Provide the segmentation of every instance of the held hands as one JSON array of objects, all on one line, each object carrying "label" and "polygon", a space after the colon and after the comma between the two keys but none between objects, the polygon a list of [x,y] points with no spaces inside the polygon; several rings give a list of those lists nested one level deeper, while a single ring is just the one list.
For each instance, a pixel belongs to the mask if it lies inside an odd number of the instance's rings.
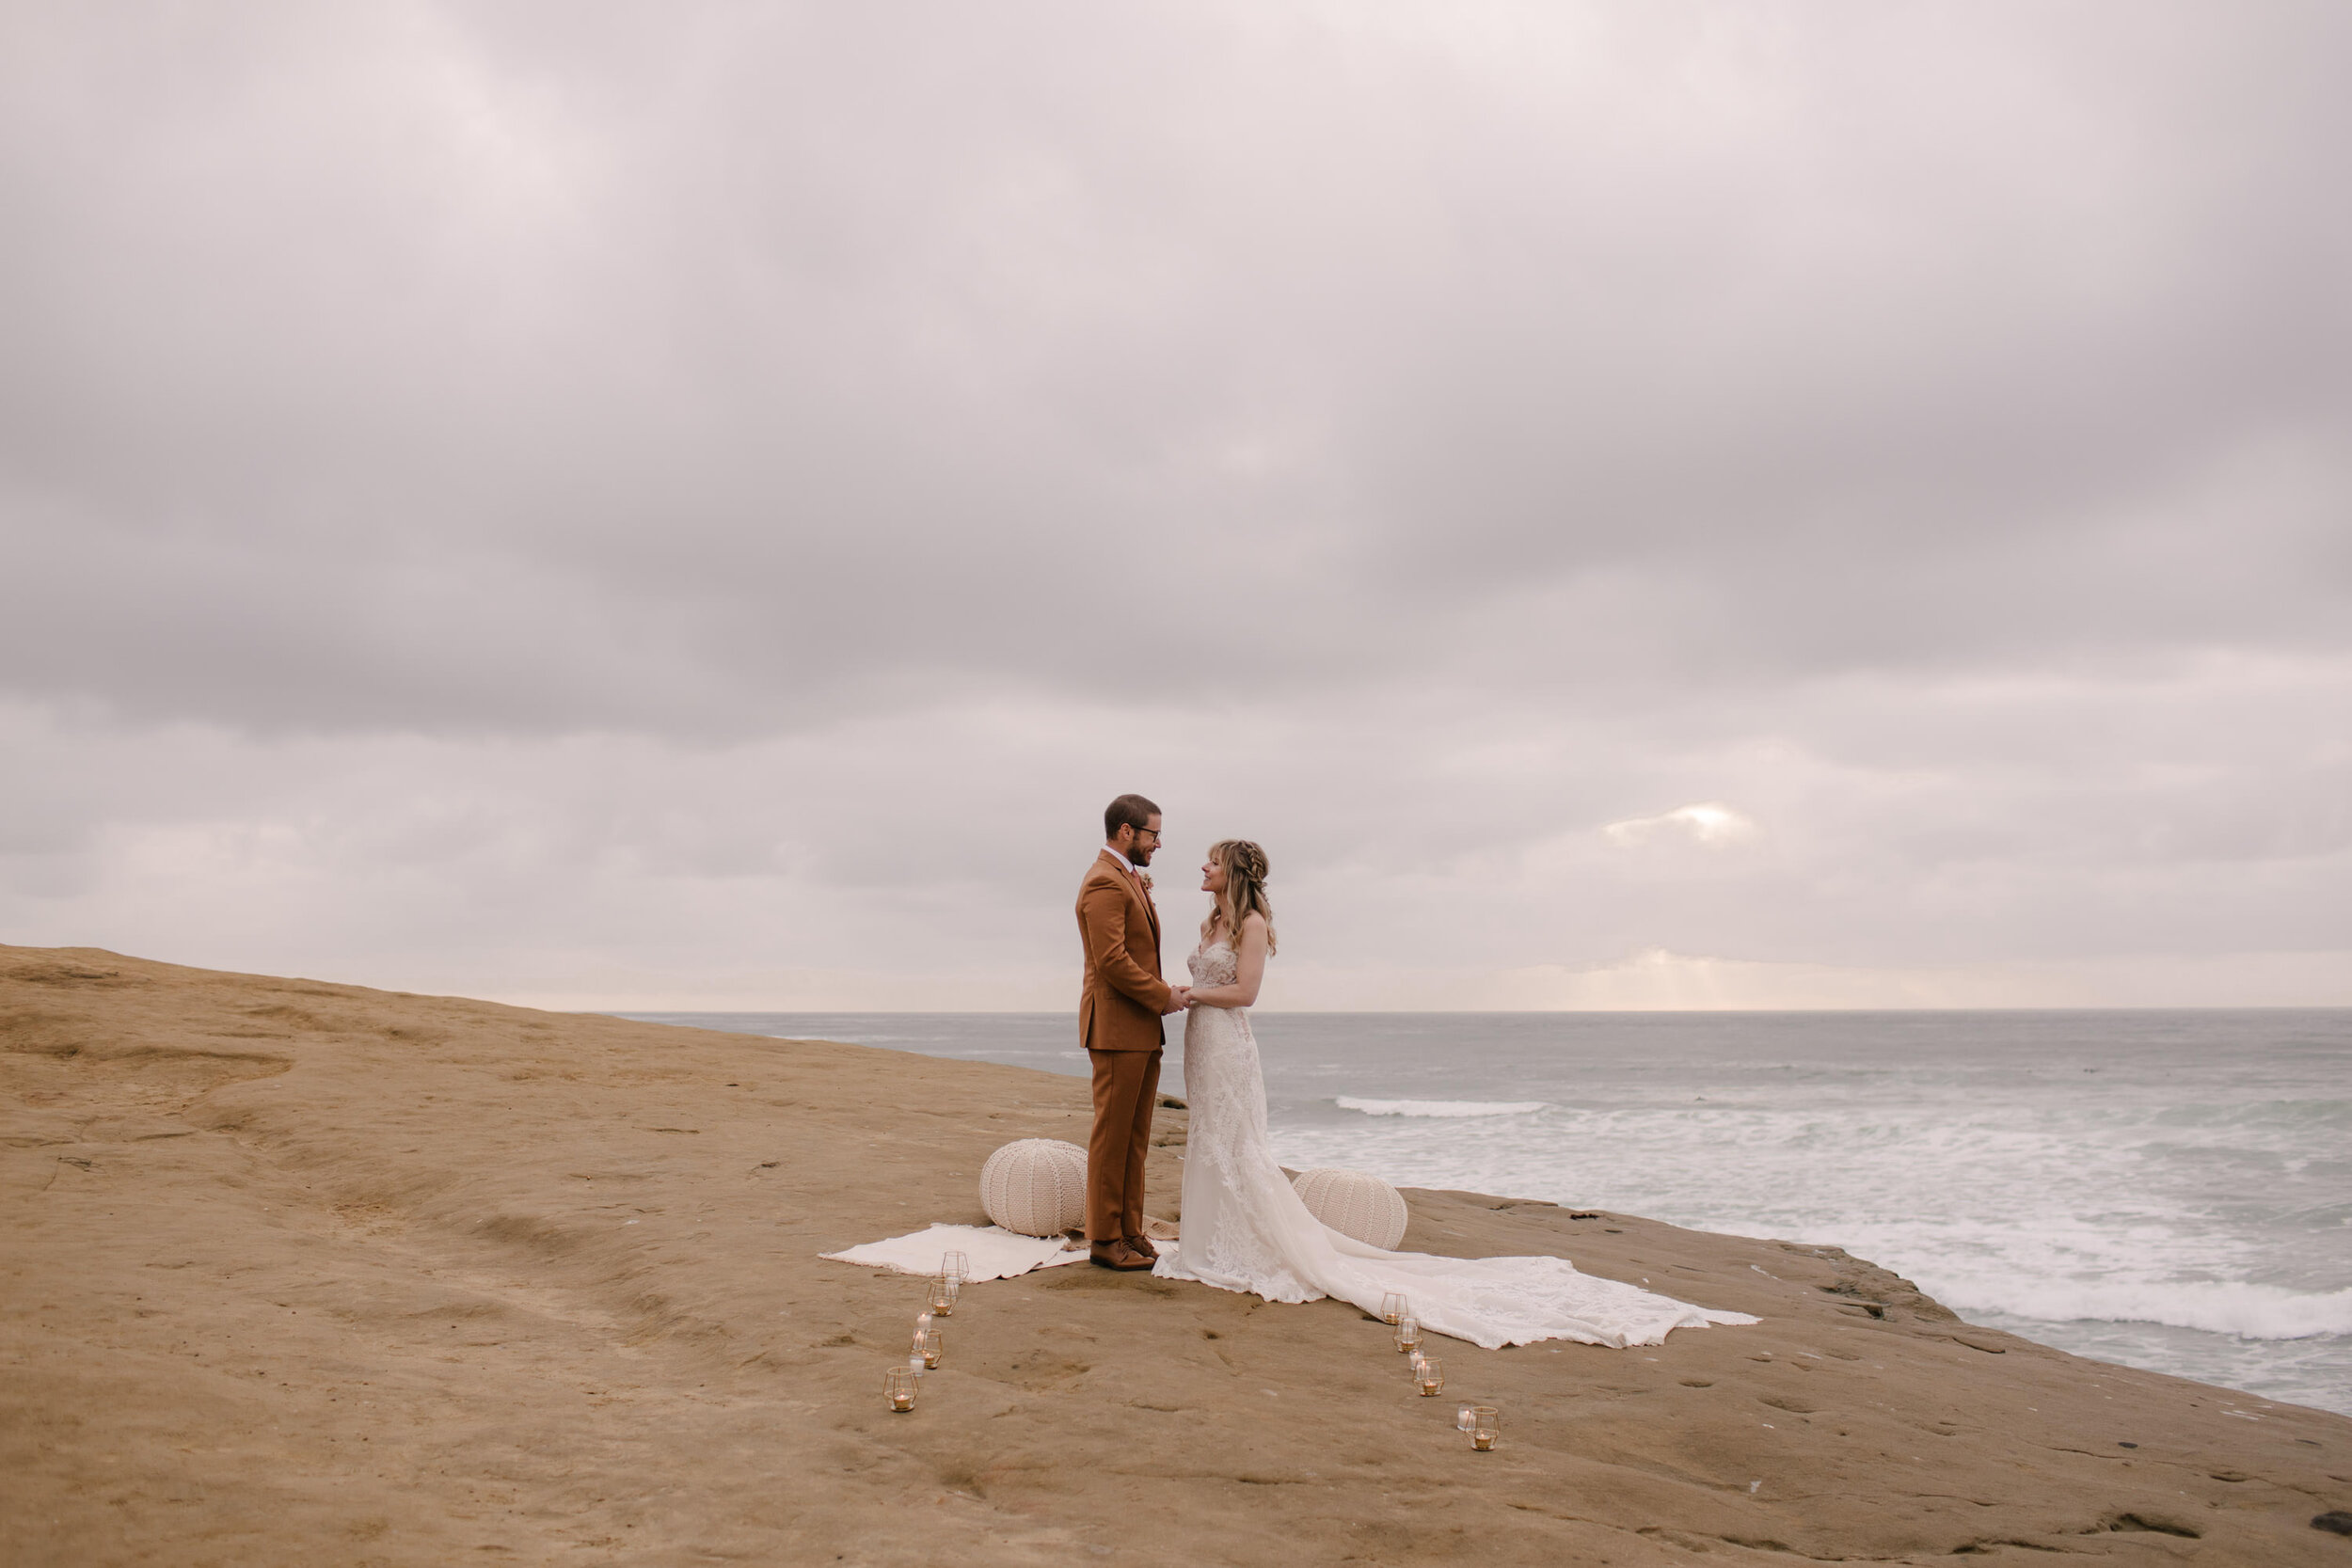
[{"label": "held hands", "polygon": [[1191,1006],[1189,987],[1176,987],[1171,989],[1168,1004],[1163,1008],[1163,1016],[1168,1015],[1184,1010]]}]

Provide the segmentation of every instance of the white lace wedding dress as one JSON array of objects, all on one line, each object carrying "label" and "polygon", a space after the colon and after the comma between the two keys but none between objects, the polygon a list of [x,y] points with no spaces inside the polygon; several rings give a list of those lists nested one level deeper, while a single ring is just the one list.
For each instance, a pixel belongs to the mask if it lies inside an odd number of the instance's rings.
[{"label": "white lace wedding dress", "polygon": [[[1631,1286],[1583,1275],[1565,1259],[1545,1256],[1469,1259],[1375,1249],[1323,1226],[1308,1212],[1270,1151],[1262,1069],[1247,1011],[1200,1006],[1190,1010],[1185,1026],[1184,1071],[1189,1112],[1178,1243],[1165,1248],[1153,1273],[1293,1304],[1335,1296],[1377,1314],[1388,1292],[1403,1292],[1424,1328],[1489,1348],[1550,1339],[1567,1339],[1613,1347],[1656,1344],[1673,1328],[1756,1322],[1744,1314],[1707,1310]],[[1196,986],[1234,984],[1236,956],[1220,941],[1198,948],[1188,961]]]}]

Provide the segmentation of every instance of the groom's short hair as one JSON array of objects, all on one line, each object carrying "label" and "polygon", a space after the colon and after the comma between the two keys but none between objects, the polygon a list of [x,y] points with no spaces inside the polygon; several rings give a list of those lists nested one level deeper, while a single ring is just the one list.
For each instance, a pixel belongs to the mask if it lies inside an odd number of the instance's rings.
[{"label": "groom's short hair", "polygon": [[1161,815],[1161,809],[1148,799],[1137,794],[1121,794],[1108,804],[1104,812],[1104,835],[1106,840],[1115,837],[1121,825],[1132,827],[1139,832],[1146,831],[1151,817]]}]

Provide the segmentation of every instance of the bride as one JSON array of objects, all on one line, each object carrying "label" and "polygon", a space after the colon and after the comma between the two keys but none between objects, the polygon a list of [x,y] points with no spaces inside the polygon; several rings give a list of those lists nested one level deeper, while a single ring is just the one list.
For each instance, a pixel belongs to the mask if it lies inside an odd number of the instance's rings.
[{"label": "bride", "polygon": [[1389,1292],[1403,1292],[1423,1327],[1489,1348],[1549,1339],[1568,1339],[1614,1347],[1659,1343],[1671,1328],[1756,1322],[1744,1314],[1709,1311],[1628,1285],[1582,1275],[1565,1259],[1547,1256],[1469,1259],[1375,1249],[1318,1223],[1285,1179],[1269,1148],[1264,1084],[1248,1014],[1277,942],[1265,889],[1268,866],[1263,849],[1249,841],[1227,840],[1211,847],[1200,885],[1216,901],[1189,963],[1192,978],[1183,1064],[1189,1108],[1179,1240],[1156,1263],[1154,1273],[1293,1304],[1335,1296],[1376,1314]]}]

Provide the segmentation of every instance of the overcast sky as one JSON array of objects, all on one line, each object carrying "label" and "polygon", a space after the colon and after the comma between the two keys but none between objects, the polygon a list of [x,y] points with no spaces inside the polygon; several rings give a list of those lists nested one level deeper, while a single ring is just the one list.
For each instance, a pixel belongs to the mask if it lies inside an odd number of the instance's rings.
[{"label": "overcast sky", "polygon": [[1160,800],[1171,970],[1205,906],[1188,871],[1218,835],[1263,843],[1283,940],[1270,1007],[2352,1003],[2352,10],[2338,4],[1140,4],[92,6],[0,11],[0,940],[580,1007],[1064,1008],[1075,1000],[1074,892],[1112,793]]}]

